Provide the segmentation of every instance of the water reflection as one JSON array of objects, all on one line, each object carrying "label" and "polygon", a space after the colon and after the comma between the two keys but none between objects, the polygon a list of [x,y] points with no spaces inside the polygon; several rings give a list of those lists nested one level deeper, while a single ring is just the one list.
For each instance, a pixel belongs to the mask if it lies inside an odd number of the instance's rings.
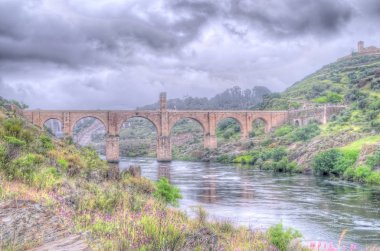
[{"label": "water reflection", "polygon": [[223,219],[227,218],[237,224],[242,224],[256,228],[266,228],[274,224],[281,222],[286,226],[294,227],[302,232],[305,240],[338,242],[340,233],[345,229],[349,230],[344,238],[347,243],[380,244],[380,189],[361,186],[349,183],[316,178],[312,176],[275,174],[213,163],[183,162],[177,161],[169,163],[159,163],[151,159],[136,158],[138,159],[126,159],[120,163],[120,168],[125,168],[131,164],[139,164],[142,168],[142,175],[151,179],[156,180],[164,176],[180,188],[183,198],[180,202],[181,208],[191,214],[190,208],[199,205],[203,206],[214,218]]}]

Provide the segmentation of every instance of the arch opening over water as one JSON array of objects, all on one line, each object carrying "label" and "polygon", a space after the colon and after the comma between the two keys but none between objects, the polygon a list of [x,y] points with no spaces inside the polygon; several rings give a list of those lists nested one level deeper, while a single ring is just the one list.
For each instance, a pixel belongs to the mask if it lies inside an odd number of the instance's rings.
[{"label": "arch opening over water", "polygon": [[241,139],[241,125],[239,121],[237,119],[229,117],[218,121],[216,131],[217,141],[217,145],[219,146],[225,143],[233,141],[237,141]]},{"label": "arch opening over water", "polygon": [[195,119],[191,118],[181,118],[171,127],[170,134],[172,146],[172,155],[174,159],[195,159],[199,158],[203,155],[204,143],[204,129],[201,123]]},{"label": "arch opening over water", "polygon": [[265,134],[267,125],[267,123],[264,119],[260,118],[258,118],[252,121],[252,129],[249,135],[251,138],[260,136]]},{"label": "arch opening over water", "polygon": [[142,117],[131,117],[122,123],[119,133],[120,149],[119,149],[121,157],[135,157],[139,156],[156,157],[157,153],[156,149],[157,147],[157,131],[156,127],[153,122],[146,118]]},{"label": "arch opening over water", "polygon": [[78,144],[82,146],[87,146],[92,148],[96,150],[100,155],[105,155],[106,151],[106,136],[107,132],[106,127],[102,121],[97,118],[93,117],[84,117],[76,121],[76,122],[73,126],[72,134],[74,143]]}]

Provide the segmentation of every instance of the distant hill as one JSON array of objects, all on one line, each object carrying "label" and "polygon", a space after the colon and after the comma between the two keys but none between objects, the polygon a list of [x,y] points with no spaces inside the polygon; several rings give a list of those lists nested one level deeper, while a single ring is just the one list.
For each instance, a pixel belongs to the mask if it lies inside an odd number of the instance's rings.
[{"label": "distant hill", "polygon": [[351,104],[357,101],[355,97],[359,93],[368,96],[378,96],[380,89],[380,55],[367,55],[355,54],[327,65],[314,73],[295,83],[281,94],[273,94],[265,96],[262,102],[255,107],[258,109],[288,109],[317,104],[334,103],[340,103]]},{"label": "distant hill", "polygon": [[[186,110],[190,110],[194,109],[201,110],[213,109],[217,110],[230,109],[234,110],[243,109],[251,109],[258,104],[263,100],[263,96],[267,95],[271,93],[269,89],[265,87],[261,86],[257,86],[251,89],[247,89],[243,90],[238,86],[234,86],[213,97],[209,99],[207,98],[187,97],[180,99],[168,99],[168,108],[171,109]],[[146,109],[146,110],[157,109],[159,108],[159,102],[152,104],[136,108],[141,110]]]}]

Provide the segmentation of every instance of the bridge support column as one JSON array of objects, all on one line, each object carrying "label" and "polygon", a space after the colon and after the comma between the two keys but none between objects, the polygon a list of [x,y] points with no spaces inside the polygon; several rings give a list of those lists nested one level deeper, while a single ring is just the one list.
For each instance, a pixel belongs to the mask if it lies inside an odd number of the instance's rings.
[{"label": "bridge support column", "polygon": [[106,142],[106,160],[111,163],[115,163],[119,162],[119,136],[111,135],[107,135]]},{"label": "bridge support column", "polygon": [[205,135],[204,138],[204,148],[212,150],[210,149],[216,149],[217,147],[217,139],[215,135]]},{"label": "bridge support column", "polygon": [[161,162],[168,162],[172,160],[172,153],[170,136],[159,136],[157,139],[157,160]]}]

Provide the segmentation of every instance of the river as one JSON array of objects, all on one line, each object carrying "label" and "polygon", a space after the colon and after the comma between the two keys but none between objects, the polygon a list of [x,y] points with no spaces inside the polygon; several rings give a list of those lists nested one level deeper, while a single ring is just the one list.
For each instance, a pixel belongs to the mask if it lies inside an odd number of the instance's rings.
[{"label": "river", "polygon": [[318,178],[311,175],[293,175],[279,174],[236,166],[216,163],[173,161],[169,163],[159,163],[149,158],[130,158],[121,160],[119,165],[122,170],[132,164],[137,164],[141,166],[143,176],[153,180],[166,176],[170,182],[180,188],[183,197],[180,201],[180,208],[192,215],[192,208],[199,205],[206,209],[211,219],[228,220],[237,225],[241,224],[256,229],[266,229],[272,225],[282,222],[284,226],[298,229],[303,235],[304,243],[316,242],[337,243],[343,230],[348,230],[343,240],[347,244],[357,244],[361,246],[371,244],[380,244],[380,187],[369,187],[347,182]]}]

